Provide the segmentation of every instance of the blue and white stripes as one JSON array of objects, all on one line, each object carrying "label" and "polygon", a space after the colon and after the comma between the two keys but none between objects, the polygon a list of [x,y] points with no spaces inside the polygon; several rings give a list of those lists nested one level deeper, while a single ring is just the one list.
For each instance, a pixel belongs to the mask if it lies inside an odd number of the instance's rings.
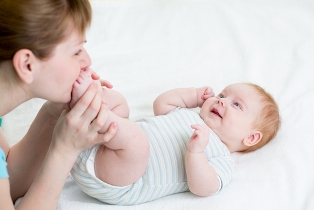
[{"label": "blue and white stripes", "polygon": [[[93,160],[98,147],[82,152],[73,168],[71,172],[74,178],[83,191],[91,196],[109,204],[126,205],[131,205],[151,201],[171,194],[188,191],[187,180],[185,170],[185,155],[187,148],[187,144],[193,132],[190,124],[205,124],[197,112],[183,108],[179,108],[165,115],[142,119],[137,122],[147,135],[150,142],[150,156],[148,165],[145,173],[138,181],[131,185],[123,187],[112,186],[103,182],[95,177],[93,166]],[[227,148],[213,132],[211,132],[209,142],[205,150],[209,164],[213,166],[222,183],[223,188],[230,182],[234,163]]]}]

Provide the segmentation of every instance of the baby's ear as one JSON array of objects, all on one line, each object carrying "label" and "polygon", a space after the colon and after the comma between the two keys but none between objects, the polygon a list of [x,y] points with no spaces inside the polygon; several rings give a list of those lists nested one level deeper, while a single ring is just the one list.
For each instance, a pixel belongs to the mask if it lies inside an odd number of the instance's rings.
[{"label": "baby's ear", "polygon": [[246,146],[250,147],[256,144],[261,140],[263,135],[262,134],[260,131],[254,131],[253,133],[243,140],[243,144]]}]

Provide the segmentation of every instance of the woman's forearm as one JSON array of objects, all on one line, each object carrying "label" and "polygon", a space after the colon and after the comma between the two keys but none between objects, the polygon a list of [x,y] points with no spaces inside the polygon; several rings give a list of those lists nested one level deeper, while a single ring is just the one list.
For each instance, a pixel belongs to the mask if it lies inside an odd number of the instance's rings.
[{"label": "woman's forearm", "polygon": [[47,108],[47,104],[44,104],[38,113],[31,126],[27,133],[22,140],[13,146],[10,150],[7,158],[8,166],[8,170],[10,177],[10,188],[11,192],[12,200],[15,201],[26,193],[33,181],[44,160],[50,144],[54,127],[57,121],[57,117],[53,115],[49,112],[49,105]]},{"label": "woman's forearm", "polygon": [[15,209],[32,210],[38,210],[45,209],[50,210],[55,210],[62,190],[67,177],[79,153],[65,154],[61,154],[54,151],[50,148],[44,161],[42,166],[39,171],[33,183],[25,196]]}]

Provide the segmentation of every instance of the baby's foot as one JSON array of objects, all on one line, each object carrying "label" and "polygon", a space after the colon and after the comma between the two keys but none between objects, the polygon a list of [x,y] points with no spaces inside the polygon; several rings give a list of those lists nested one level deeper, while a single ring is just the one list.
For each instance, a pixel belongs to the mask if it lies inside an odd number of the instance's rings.
[{"label": "baby's foot", "polygon": [[74,106],[84,93],[88,88],[93,81],[93,80],[91,76],[92,74],[92,70],[88,68],[86,69],[81,71],[78,78],[75,82],[73,86],[72,93],[72,97],[70,102],[69,104],[71,109]]}]

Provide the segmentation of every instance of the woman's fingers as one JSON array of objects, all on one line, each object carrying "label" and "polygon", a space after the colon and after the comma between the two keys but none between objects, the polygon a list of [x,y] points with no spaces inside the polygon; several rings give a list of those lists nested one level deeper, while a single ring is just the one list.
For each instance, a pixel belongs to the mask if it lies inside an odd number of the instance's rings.
[{"label": "woman's fingers", "polygon": [[102,101],[101,104],[101,106],[96,118],[95,117],[90,125],[90,130],[98,133],[100,129],[102,129],[106,122],[108,118],[108,114],[109,110],[106,102],[104,101]]},{"label": "woman's fingers", "polygon": [[[96,80],[100,79],[100,77],[96,72],[92,70],[92,76],[91,74],[92,79]],[[90,68],[89,67],[89,69],[90,69]]]},{"label": "woman's fingers", "polygon": [[92,83],[80,99],[72,109],[70,112],[72,114],[79,118],[83,117],[85,121],[86,120],[89,123],[96,117],[100,109],[101,101],[101,97],[99,93],[97,92],[99,91],[98,86],[96,83]]},{"label": "woman's fingers", "polygon": [[111,89],[113,86],[110,82],[106,80],[100,79],[101,85],[101,86],[105,86],[107,88]]},{"label": "woman's fingers", "polygon": [[92,79],[96,80],[100,80],[101,84],[101,86],[104,86],[108,88],[112,88],[113,86],[110,82],[106,80],[100,79],[100,77],[96,72],[92,70],[92,76],[91,74]]},{"label": "woman's fingers", "polygon": [[99,143],[104,143],[110,141],[115,135],[117,131],[118,127],[117,123],[116,122],[112,122],[109,127],[107,131],[105,133],[97,135],[97,140],[95,140]]},{"label": "woman's fingers", "polygon": [[95,141],[98,143],[102,143],[107,142],[116,134],[117,128],[117,123],[114,122],[109,125],[109,127],[105,133],[99,133],[99,130],[101,130],[105,124],[107,122],[109,109],[108,110],[107,103],[104,101],[102,101],[102,105],[97,117],[94,120],[90,126],[92,130],[97,132],[98,134]]},{"label": "woman's fingers", "polygon": [[81,151],[90,148],[96,144],[103,143],[108,141],[116,134],[117,130],[117,123],[111,123],[106,133],[100,134],[98,133],[103,127],[106,123],[108,119],[109,110],[106,103],[101,99],[101,91],[99,91],[100,84],[92,83],[87,90],[76,104],[71,110],[65,109],[60,116],[58,125],[55,127],[54,138],[58,141],[54,141],[58,146],[59,150],[66,151]]}]

